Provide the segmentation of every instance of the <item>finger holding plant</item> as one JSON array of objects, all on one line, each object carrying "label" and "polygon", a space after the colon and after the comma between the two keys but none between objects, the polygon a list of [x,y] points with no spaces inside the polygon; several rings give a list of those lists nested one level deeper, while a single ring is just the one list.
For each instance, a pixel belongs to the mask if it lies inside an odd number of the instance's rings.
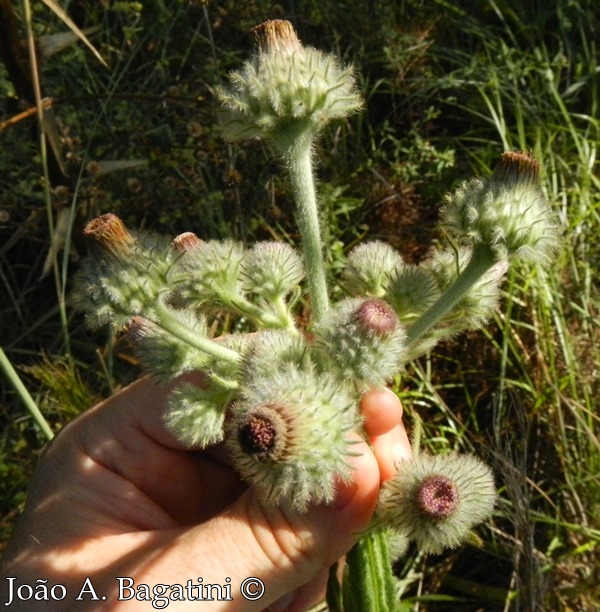
[{"label": "finger holding plant", "polygon": [[[116,216],[107,214],[89,223],[84,233],[98,246],[81,271],[76,295],[92,326],[109,325],[116,331],[128,328],[143,368],[161,381],[169,381],[186,372],[199,369],[206,376],[204,389],[183,383],[173,391],[165,425],[192,448],[224,441],[236,469],[257,491],[265,504],[282,505],[303,513],[310,505],[332,500],[337,482],[350,479],[349,458],[355,454],[356,432],[364,437],[358,403],[365,389],[384,387],[409,361],[441,340],[462,330],[483,325],[497,304],[500,283],[512,258],[523,257],[546,263],[557,245],[558,228],[538,185],[539,163],[524,153],[505,153],[490,179],[468,181],[447,197],[441,220],[452,241],[452,248],[435,250],[421,265],[406,264],[394,248],[378,240],[361,244],[350,252],[340,279],[349,296],[334,304],[330,301],[312,164],[314,140],[329,121],[345,117],[363,108],[350,67],[342,67],[335,57],[301,45],[290,23],[270,20],[254,29],[258,50],[217,94],[224,108],[224,134],[232,140],[259,137],[270,141],[285,163],[293,189],[303,252],[288,244],[265,242],[248,247],[232,240],[204,241],[189,232],[170,240],[128,230]],[[332,573],[328,598],[331,609],[350,610],[393,609],[395,593],[387,549],[387,530],[395,531],[403,542],[414,541],[423,552],[435,553],[467,540],[474,525],[489,518],[496,498],[492,471],[475,457],[451,454],[432,456],[418,452],[383,486],[373,526],[348,557],[348,571],[341,587]],[[256,331],[210,338],[210,318],[222,311],[251,323]],[[294,310],[305,290],[313,312],[307,329],[298,329]]]}]

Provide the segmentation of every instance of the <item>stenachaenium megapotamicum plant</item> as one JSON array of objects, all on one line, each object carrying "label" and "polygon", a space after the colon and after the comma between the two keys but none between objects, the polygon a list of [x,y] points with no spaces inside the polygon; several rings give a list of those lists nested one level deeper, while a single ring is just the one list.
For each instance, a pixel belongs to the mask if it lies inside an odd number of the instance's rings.
[{"label": "stenachaenium megapotamicum plant", "polygon": [[[258,50],[217,94],[224,109],[223,128],[228,139],[262,138],[271,142],[287,166],[295,198],[302,251],[281,242],[260,242],[249,247],[232,240],[203,240],[189,232],[171,239],[128,230],[116,215],[107,214],[91,221],[84,231],[96,246],[78,278],[77,300],[92,326],[110,325],[116,333],[126,328],[133,338],[142,367],[160,381],[171,381],[186,372],[200,370],[204,376],[203,388],[182,381],[172,392],[166,424],[183,443],[196,448],[224,442],[240,475],[254,486],[265,502],[304,512],[309,505],[333,500],[336,481],[350,478],[348,458],[355,452],[351,434],[362,431],[358,398],[367,388],[384,386],[408,362],[445,337],[482,324],[493,311],[509,260],[521,256],[545,263],[557,245],[558,228],[538,185],[539,163],[524,153],[506,152],[489,179],[468,181],[447,197],[441,216],[451,247],[437,249],[420,265],[407,264],[394,248],[380,241],[363,242],[349,253],[340,281],[349,295],[337,303],[330,304],[312,165],[314,140],[326,124],[363,108],[350,68],[340,66],[335,57],[301,45],[290,23],[270,20],[254,29]],[[496,495],[491,470],[477,458],[452,453],[434,456],[419,452],[382,489],[372,531],[365,538],[392,529],[405,541],[414,540],[423,551],[435,553],[463,542],[474,525],[490,516]],[[253,323],[256,332],[209,337],[211,317],[222,310]],[[313,316],[307,329],[299,329],[294,314],[306,285]],[[379,571],[361,551],[347,559],[367,572]],[[383,595],[371,593],[356,609],[369,610],[367,599]],[[353,589],[369,590],[366,579]]]}]

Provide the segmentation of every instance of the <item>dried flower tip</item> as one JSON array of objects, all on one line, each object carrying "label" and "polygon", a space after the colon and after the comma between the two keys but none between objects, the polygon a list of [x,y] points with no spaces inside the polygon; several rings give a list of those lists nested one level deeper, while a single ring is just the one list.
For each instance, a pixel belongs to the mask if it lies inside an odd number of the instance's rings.
[{"label": "dried flower tip", "polygon": [[381,299],[371,298],[364,301],[359,307],[355,314],[355,319],[359,326],[368,331],[372,332],[378,336],[383,337],[387,337],[395,331],[399,323],[398,318],[391,306]]},{"label": "dried flower tip", "polygon": [[301,48],[301,44],[291,23],[285,20],[269,20],[251,29],[251,32],[261,52],[266,53],[280,53],[290,55]]},{"label": "dried flower tip", "polygon": [[490,181],[501,184],[519,183],[537,185],[539,180],[540,162],[528,154],[523,152],[518,152],[506,151],[502,155],[500,160],[490,177]]},{"label": "dried flower tip", "polygon": [[192,232],[185,232],[175,237],[172,242],[172,247],[178,252],[185,252],[193,249],[198,247],[203,244],[203,241],[199,238]]},{"label": "dried flower tip", "polygon": [[280,460],[285,454],[287,426],[285,420],[282,415],[285,410],[271,404],[267,404],[255,408],[248,412],[244,417],[238,428],[238,440],[241,446],[248,454],[253,455],[258,461],[267,462]]},{"label": "dried flower tip", "polygon": [[450,517],[456,510],[459,502],[458,493],[455,483],[450,479],[442,475],[430,475],[421,482],[416,498],[418,509],[430,520],[442,520]]},{"label": "dried flower tip", "polygon": [[105,250],[115,255],[125,255],[131,252],[131,247],[136,240],[129,232],[120,218],[112,213],[108,213],[90,221],[86,226],[83,233],[85,237],[92,238]]}]

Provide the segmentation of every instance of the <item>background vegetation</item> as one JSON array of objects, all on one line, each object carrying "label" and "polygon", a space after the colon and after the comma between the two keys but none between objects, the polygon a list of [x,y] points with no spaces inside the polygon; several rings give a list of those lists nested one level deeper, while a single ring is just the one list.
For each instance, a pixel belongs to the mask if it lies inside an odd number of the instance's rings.
[{"label": "background vegetation", "polygon": [[[26,20],[20,4],[1,1],[0,39],[0,345],[54,430],[137,375],[136,363],[125,340],[90,333],[68,303],[71,280],[86,249],[80,238],[84,221],[104,212],[117,212],[128,224],[172,235],[190,230],[205,238],[296,239],[288,187],[279,165],[262,142],[231,146],[220,139],[212,90],[246,57],[252,44],[247,30],[268,18],[290,18],[304,43],[333,51],[354,65],[368,106],[361,116],[331,129],[321,138],[319,176],[333,276],[348,249],[365,237],[389,240],[411,262],[421,259],[437,236],[432,231],[443,195],[458,180],[488,173],[503,149],[529,150],[543,163],[543,187],[564,225],[564,246],[545,275],[534,267],[511,270],[498,314],[485,330],[455,338],[416,363],[393,384],[409,414],[423,419],[427,444],[437,448],[472,449],[495,466],[502,498],[492,523],[479,530],[481,544],[427,558],[414,549],[395,566],[407,610],[600,610],[600,430],[598,416],[600,345],[598,303],[600,181],[596,156],[600,135],[599,4],[593,0],[498,1],[342,0],[251,1],[152,0],[144,3],[73,0],[62,5],[95,46],[108,65],[104,67],[81,42],[53,53],[67,27],[44,3],[34,3],[31,21],[37,46],[42,94],[48,97],[42,147],[34,114],[34,86],[26,46]],[[24,500],[27,481],[45,441],[8,376],[0,377],[0,542],[5,542]]]}]

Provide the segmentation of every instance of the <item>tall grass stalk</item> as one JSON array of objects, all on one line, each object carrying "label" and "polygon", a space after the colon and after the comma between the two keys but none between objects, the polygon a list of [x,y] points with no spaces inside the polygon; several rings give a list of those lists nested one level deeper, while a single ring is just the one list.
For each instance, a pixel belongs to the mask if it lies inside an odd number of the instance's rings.
[{"label": "tall grass stalk", "polygon": [[[40,153],[43,176],[43,191],[49,232],[51,237],[55,235],[56,228],[53,215],[51,189],[45,129],[45,119],[41,91],[40,76],[38,67],[36,47],[33,29],[31,6],[29,0],[23,0],[23,10],[26,32],[32,81],[33,85],[39,132],[39,141]],[[66,354],[71,356],[71,341],[69,331],[66,304],[66,293],[65,284],[59,268],[57,252],[51,245],[50,252],[56,292],[63,340]]]},{"label": "tall grass stalk", "polygon": [[2,348],[0,346],[0,368],[8,380],[14,387],[21,400],[25,405],[31,414],[34,420],[46,438],[50,441],[55,435],[37,405],[18,375]]}]

